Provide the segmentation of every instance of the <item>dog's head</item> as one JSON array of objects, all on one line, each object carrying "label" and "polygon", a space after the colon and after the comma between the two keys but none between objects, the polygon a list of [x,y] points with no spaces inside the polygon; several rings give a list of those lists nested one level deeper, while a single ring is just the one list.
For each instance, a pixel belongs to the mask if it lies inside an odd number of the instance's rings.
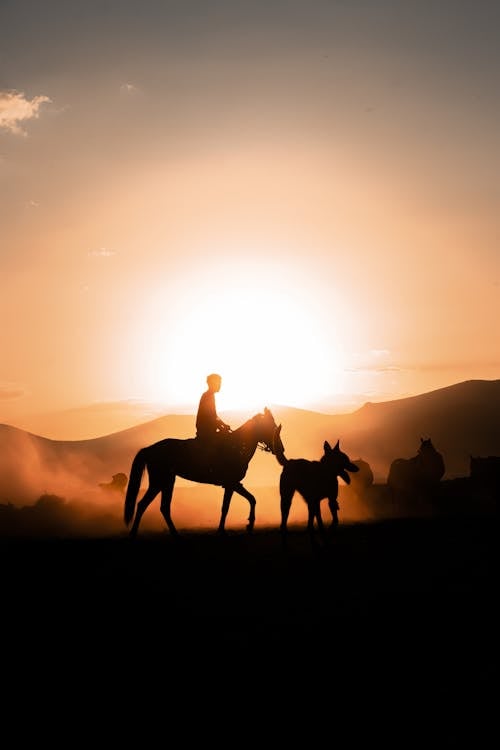
[{"label": "dog's head", "polygon": [[348,472],[354,473],[359,471],[359,467],[353,463],[347,454],[340,450],[339,441],[338,439],[336,445],[332,448],[326,439],[324,445],[324,454],[321,460],[322,463],[327,465],[329,469],[337,475],[341,477],[346,484],[350,484],[351,480]]}]

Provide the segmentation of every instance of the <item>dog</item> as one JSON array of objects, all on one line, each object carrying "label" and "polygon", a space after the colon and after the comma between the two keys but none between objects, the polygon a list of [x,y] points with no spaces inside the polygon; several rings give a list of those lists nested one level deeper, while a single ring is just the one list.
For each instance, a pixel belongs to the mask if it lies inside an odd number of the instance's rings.
[{"label": "dog", "polygon": [[280,492],[281,523],[280,530],[284,536],[287,531],[287,523],[293,497],[297,491],[305,501],[308,507],[308,531],[313,535],[315,519],[319,533],[324,533],[324,526],[322,518],[320,504],[322,499],[327,499],[332,518],[331,527],[338,526],[338,514],[339,506],[337,500],[339,486],[337,477],[341,477],[346,484],[350,484],[349,472],[354,473],[359,472],[359,467],[351,460],[347,454],[340,450],[339,442],[332,448],[329,442],[325,440],[324,445],[324,453],[320,460],[313,461],[301,458],[297,459],[287,459],[282,451],[277,457],[279,462],[283,467],[279,482]]}]

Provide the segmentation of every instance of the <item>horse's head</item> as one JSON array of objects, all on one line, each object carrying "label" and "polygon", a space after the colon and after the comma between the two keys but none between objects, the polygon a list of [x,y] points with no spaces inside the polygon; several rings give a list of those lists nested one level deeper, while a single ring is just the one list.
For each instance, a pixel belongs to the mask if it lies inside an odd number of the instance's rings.
[{"label": "horse's head", "polygon": [[264,450],[271,452],[278,457],[284,455],[284,447],[281,438],[281,434],[282,425],[277,425],[271,412],[266,406],[264,412],[255,415],[253,419],[257,440]]},{"label": "horse's head", "polygon": [[421,444],[416,458],[419,468],[423,473],[427,481],[437,481],[441,479],[445,472],[445,466],[443,457],[433,444],[430,438],[425,439],[421,437]]},{"label": "horse's head", "polygon": [[437,453],[436,449],[432,442],[431,438],[426,438],[420,437],[420,446],[418,452],[419,454],[428,453]]}]

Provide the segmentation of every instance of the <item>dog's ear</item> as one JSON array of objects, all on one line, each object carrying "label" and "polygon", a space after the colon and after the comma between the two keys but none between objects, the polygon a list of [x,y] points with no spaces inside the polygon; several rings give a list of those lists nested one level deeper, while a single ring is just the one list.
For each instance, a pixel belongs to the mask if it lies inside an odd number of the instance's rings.
[{"label": "dog's ear", "polygon": [[331,451],[332,449],[329,443],[325,439],[324,444],[324,450],[325,454]]},{"label": "dog's ear", "polygon": [[335,450],[339,451],[340,449],[339,445],[339,441],[338,439],[334,449]]}]

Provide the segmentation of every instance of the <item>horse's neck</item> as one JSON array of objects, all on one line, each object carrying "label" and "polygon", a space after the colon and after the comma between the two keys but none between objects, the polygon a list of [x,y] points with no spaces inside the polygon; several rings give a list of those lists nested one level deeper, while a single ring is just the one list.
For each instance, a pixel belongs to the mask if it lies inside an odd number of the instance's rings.
[{"label": "horse's neck", "polygon": [[253,430],[251,422],[247,422],[232,433],[233,444],[239,449],[240,454],[249,460],[254,454],[256,450],[258,442]]},{"label": "horse's neck", "polygon": [[441,458],[441,456],[435,449],[429,448],[423,451],[419,454],[423,462],[430,462],[437,463]]}]

